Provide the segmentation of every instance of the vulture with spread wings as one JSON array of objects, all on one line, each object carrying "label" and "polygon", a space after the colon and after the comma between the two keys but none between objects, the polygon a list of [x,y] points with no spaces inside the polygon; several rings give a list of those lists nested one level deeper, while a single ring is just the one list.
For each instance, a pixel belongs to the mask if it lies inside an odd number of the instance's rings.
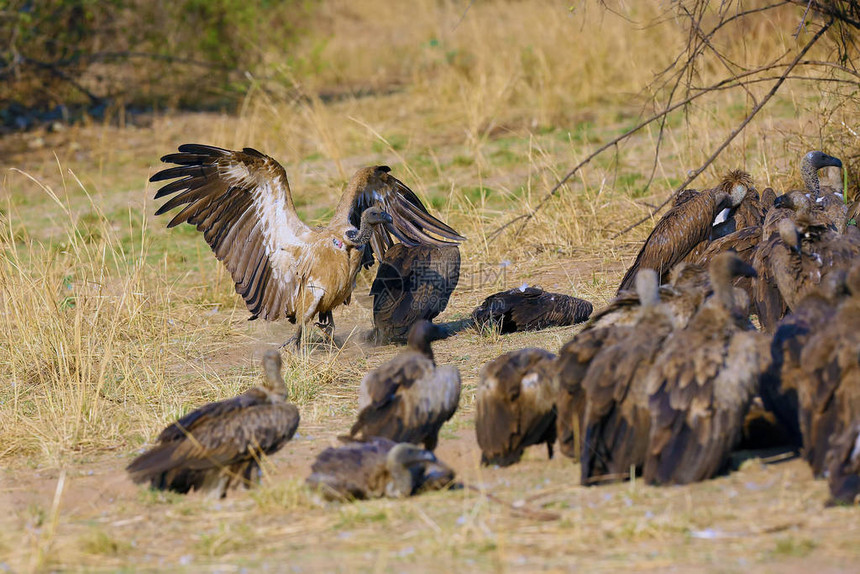
[{"label": "vulture with spread wings", "polygon": [[252,148],[235,151],[197,144],[186,144],[179,147],[179,152],[164,156],[161,161],[177,165],[154,174],[149,181],[156,182],[174,179],[156,192],[156,199],[173,196],[157,210],[156,216],[181,206],[167,227],[188,223],[197,226],[219,260],[224,262],[254,319],[276,320],[284,318],[299,324],[295,342],[300,342],[303,330],[315,316],[319,316],[319,326],[330,336],[334,333],[333,308],[349,303],[360,266],[372,266],[374,253],[378,259],[397,240],[408,246],[422,244],[449,245],[465,240],[456,231],[430,214],[416,195],[384,166],[362,168],[352,176],[328,226],[312,227],[301,221],[295,209],[285,169],[277,161]]}]

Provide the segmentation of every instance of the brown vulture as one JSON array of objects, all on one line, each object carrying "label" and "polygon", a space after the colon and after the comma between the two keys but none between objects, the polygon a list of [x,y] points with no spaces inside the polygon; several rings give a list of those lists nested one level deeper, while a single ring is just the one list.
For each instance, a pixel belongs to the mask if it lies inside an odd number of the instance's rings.
[{"label": "brown vulture", "polygon": [[385,497],[398,498],[407,497],[424,491],[444,489],[453,483],[454,472],[442,462],[438,461],[432,452],[408,443],[398,443],[385,438],[375,437],[365,442],[357,441],[348,443],[342,446],[328,448],[319,454],[311,468],[312,473],[306,480],[307,484],[318,491],[327,499],[338,500],[368,499]]},{"label": "brown vulture", "polygon": [[445,309],[459,279],[460,265],[460,255],[458,246],[417,245],[412,247],[398,242],[388,249],[380,263],[370,293],[373,299],[374,340],[378,344],[404,340],[410,327],[418,320],[433,320]]},{"label": "brown vulture", "polygon": [[157,210],[156,215],[181,207],[167,227],[189,222],[201,231],[217,258],[225,263],[253,319],[277,320],[283,318],[299,324],[295,340],[300,343],[303,330],[318,314],[320,327],[330,336],[334,333],[332,310],[340,305],[349,303],[359,268],[373,263],[372,251],[379,258],[393,243],[392,236],[408,246],[423,244],[446,245],[464,240],[455,230],[429,214],[417,196],[405,185],[390,174],[386,165],[359,169],[350,180],[329,224],[324,227],[311,227],[301,221],[295,209],[285,170],[277,161],[252,148],[235,151],[197,144],[183,144],[178,152],[161,157],[163,162],[178,165],[153,174],[151,182],[175,179],[157,191],[155,198],[173,196]]},{"label": "brown vulture", "polygon": [[507,352],[482,366],[477,393],[476,436],[482,453],[481,463],[508,466],[519,461],[526,447],[546,443],[549,459],[553,457],[553,444],[556,439],[556,392],[554,366],[555,355],[536,347]]},{"label": "brown vulture", "polygon": [[594,307],[588,301],[564,294],[546,292],[539,288],[523,286],[489,296],[472,312],[472,317],[478,327],[498,329],[503,334],[521,331],[539,330],[552,327],[572,325],[587,320]]},{"label": "brown vulture", "polygon": [[628,327],[620,327],[614,344],[604,347],[591,363],[582,384],[585,391],[586,403],[583,421],[584,432],[581,461],[581,484],[586,485],[629,477],[631,467],[639,474],[645,462],[649,439],[650,417],[646,377],[665,340],[675,328],[670,308],[660,304],[657,273],[649,269],[640,269],[635,280],[641,304],[635,322]]},{"label": "brown vulture", "polygon": [[778,421],[789,433],[791,446],[799,449],[802,445],[797,392],[799,381],[807,376],[801,358],[804,347],[815,334],[824,329],[834,320],[839,304],[846,294],[844,270],[833,270],[825,275],[820,285],[813,289],[802,298],[790,314],[780,320],[774,331],[771,347],[771,365],[761,378],[759,392],[765,408],[772,412]]},{"label": "brown vulture", "polygon": [[737,207],[753,187],[751,177],[745,172],[738,170],[728,173],[722,180],[718,187],[696,193],[686,200],[681,202],[677,201],[661,219],[644,243],[635,261],[627,271],[619,286],[618,291],[628,290],[632,288],[636,272],[641,268],[648,268],[656,270],[662,283],[675,265],[683,260],[700,244],[709,240],[715,219],[724,209]]},{"label": "brown vulture", "polygon": [[714,257],[709,267],[714,294],[702,306],[685,329],[674,331],[666,340],[647,377],[646,384],[651,415],[649,440],[643,475],[649,484],[684,484],[711,478],[723,468],[731,450],[740,440],[746,415],[761,373],[767,368],[770,354],[768,338],[755,330],[747,318],[745,294],[731,285],[737,275],[753,275],[755,271],[731,252]]},{"label": "brown vulture", "polygon": [[409,332],[406,349],[390,361],[367,373],[360,383],[359,396],[359,411],[357,420],[350,430],[350,436],[363,439],[374,437],[384,437],[398,442],[421,443],[430,451],[436,448],[440,427],[454,415],[458,405],[461,387],[460,374],[455,366],[436,366],[430,342],[444,336],[444,330],[424,319],[413,325]]},{"label": "brown vulture", "polygon": [[287,389],[281,374],[281,356],[277,351],[269,350],[263,357],[264,383],[234,398],[208,404],[186,415],[162,431],[155,446],[135,459],[126,469],[135,483],[149,482],[152,488],[187,493],[192,490],[206,490],[212,498],[223,498],[228,488],[243,485],[249,487],[259,480],[261,456],[275,454],[293,436],[299,424],[299,412],[295,406],[286,402]]},{"label": "brown vulture", "polygon": [[843,165],[840,159],[828,155],[816,150],[806,154],[801,162],[800,169],[803,182],[806,190],[814,201],[823,209],[829,219],[833,224],[837,232],[842,233],[845,229],[848,216],[848,211],[841,188],[822,188],[818,172],[821,168],[830,167],[841,169]]},{"label": "brown vulture", "polygon": [[853,428],[860,422],[860,334],[857,329],[860,319],[860,265],[855,265],[848,274],[847,283],[851,296],[841,303],[832,317],[813,334],[801,352],[800,365],[806,376],[798,378],[797,387],[804,457],[810,464],[815,476],[822,476],[828,468],[828,452],[839,443],[843,443],[832,456],[838,458],[840,466],[847,461],[843,434],[853,432]]},{"label": "brown vulture", "polygon": [[[760,227],[763,223],[766,211],[772,206],[773,190],[767,187],[763,196],[764,202],[759,196],[758,192],[750,188],[747,195],[735,209],[727,209],[720,213],[712,229],[710,238],[712,242],[727,235],[734,233],[749,227]],[[771,202],[768,206],[767,202]]]}]

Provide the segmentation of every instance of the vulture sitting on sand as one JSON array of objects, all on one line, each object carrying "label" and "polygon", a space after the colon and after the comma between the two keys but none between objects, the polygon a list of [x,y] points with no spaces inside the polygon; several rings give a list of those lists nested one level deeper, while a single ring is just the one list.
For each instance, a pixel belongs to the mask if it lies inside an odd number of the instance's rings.
[{"label": "vulture sitting on sand", "polygon": [[390,361],[367,373],[360,383],[358,420],[350,430],[350,437],[365,439],[373,437],[384,437],[397,442],[423,443],[426,449],[432,451],[436,448],[440,427],[452,417],[458,407],[461,385],[459,372],[455,366],[436,366],[430,342],[444,336],[444,330],[428,321],[423,320],[414,324],[409,332],[406,349]]},{"label": "vulture sitting on sand", "polygon": [[584,432],[581,463],[581,484],[587,485],[630,477],[631,466],[639,475],[645,462],[649,439],[650,417],[648,391],[645,378],[665,340],[675,329],[670,307],[660,304],[657,273],[649,269],[640,269],[636,278],[636,286],[640,304],[635,322],[631,326],[620,327],[615,335],[616,343],[604,347],[591,363],[582,385],[585,391],[586,403],[583,421]]},{"label": "vulture sitting on sand", "polygon": [[731,172],[724,177],[718,187],[700,192],[685,191],[661,219],[645,242],[636,259],[626,273],[619,286],[618,292],[632,289],[637,271],[641,268],[655,269],[662,283],[675,265],[683,260],[699,245],[708,242],[715,219],[724,209],[738,207],[753,187],[751,177],[745,172],[738,170]]},{"label": "vulture sitting on sand", "polygon": [[653,484],[684,484],[710,478],[722,470],[732,449],[740,441],[745,417],[755,393],[760,374],[768,367],[770,354],[768,337],[755,331],[748,318],[746,296],[741,290],[731,287],[737,275],[754,275],[755,271],[732,253],[724,253],[714,258],[709,267],[714,294],[703,305],[684,329],[674,331],[666,340],[645,381],[651,414],[650,435],[643,474],[646,482]]},{"label": "vulture sitting on sand", "polygon": [[472,317],[478,327],[499,329],[501,334],[544,329],[552,327],[572,325],[587,320],[594,307],[588,301],[564,294],[546,292],[538,287],[523,286],[489,296],[472,312]]},{"label": "vulture sitting on sand", "polygon": [[555,355],[544,350],[535,348],[528,348],[506,353],[487,363],[481,368],[477,396],[476,435],[482,452],[481,463],[508,466],[519,461],[526,447],[543,443],[547,445],[549,459],[553,457],[553,444],[556,439],[556,395],[554,365]]},{"label": "vulture sitting on sand", "polygon": [[152,488],[187,493],[192,490],[208,491],[212,498],[223,498],[228,488],[235,488],[239,485],[250,486],[259,479],[259,462],[262,456],[274,454],[293,436],[299,424],[299,413],[295,406],[286,402],[286,387],[281,374],[281,357],[277,351],[269,350],[263,357],[264,383],[234,398],[206,405],[186,415],[163,430],[158,438],[158,444],[134,460],[126,469],[135,483],[149,482]]},{"label": "vulture sitting on sand", "polygon": [[460,265],[460,255],[458,246],[446,246],[426,245],[408,246],[398,243],[389,248],[380,262],[370,293],[373,299],[374,340],[378,344],[404,340],[410,327],[420,319],[431,321],[444,311],[459,279]]},{"label": "vulture sitting on sand", "polygon": [[156,215],[181,207],[167,227],[187,223],[197,226],[219,260],[225,263],[253,319],[275,320],[286,318],[299,326],[294,342],[300,344],[306,328],[315,316],[319,316],[319,325],[330,338],[334,331],[333,308],[349,303],[359,268],[373,264],[373,253],[378,259],[393,243],[392,236],[409,247],[420,244],[449,245],[464,240],[454,229],[429,214],[417,196],[404,184],[392,176],[385,165],[359,169],[350,180],[329,224],[324,227],[311,227],[301,221],[295,209],[285,170],[276,160],[251,148],[235,151],[197,144],[186,144],[179,147],[179,153],[165,155],[161,161],[179,166],[162,170],[149,179],[153,182],[175,179],[156,192],[156,198],[173,196],[157,210]]},{"label": "vulture sitting on sand", "polygon": [[451,485],[454,479],[454,472],[442,462],[438,461],[432,452],[408,443],[400,443],[377,437],[364,442],[351,442],[339,447],[330,447],[320,453],[311,468],[312,474],[306,479],[306,483],[317,490],[327,499],[336,500],[370,499],[383,497],[402,498],[426,491],[443,489]]}]

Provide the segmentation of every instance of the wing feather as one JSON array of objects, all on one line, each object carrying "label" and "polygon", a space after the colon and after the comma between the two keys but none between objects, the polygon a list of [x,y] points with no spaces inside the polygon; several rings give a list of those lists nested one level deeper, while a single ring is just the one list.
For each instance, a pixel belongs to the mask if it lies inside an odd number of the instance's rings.
[{"label": "wing feather", "polygon": [[156,211],[157,215],[182,207],[168,224],[169,228],[186,222],[196,226],[219,260],[223,261],[235,282],[237,292],[243,297],[250,312],[265,319],[293,318],[295,314],[295,297],[298,278],[295,268],[297,262],[284,252],[309,245],[312,230],[299,219],[295,211],[285,170],[273,159],[251,148],[235,151],[197,144],[184,144],[179,147],[179,152],[163,156],[162,161],[179,166],[167,168],[153,175],[149,181],[156,182],[179,178],[163,186],[156,194],[156,199],[174,195]]}]

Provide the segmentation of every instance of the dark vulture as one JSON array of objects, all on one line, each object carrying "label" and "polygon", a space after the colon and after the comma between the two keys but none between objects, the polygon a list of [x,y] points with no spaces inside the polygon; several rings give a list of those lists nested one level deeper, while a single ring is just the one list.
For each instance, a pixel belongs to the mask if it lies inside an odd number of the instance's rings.
[{"label": "dark vulture", "polygon": [[783,318],[775,328],[771,345],[771,365],[761,378],[759,392],[765,408],[774,414],[779,423],[788,431],[791,447],[798,448],[802,447],[802,436],[800,427],[797,390],[799,381],[806,376],[801,357],[804,347],[815,334],[824,329],[834,320],[839,303],[847,293],[845,287],[845,271],[834,270],[825,275],[821,284],[803,297],[790,314]]},{"label": "dark vulture", "polygon": [[797,380],[801,430],[803,437],[803,456],[810,464],[815,476],[822,476],[834,464],[840,465],[838,472],[844,474],[854,456],[848,451],[846,433],[851,434],[860,422],[860,333],[857,329],[860,319],[860,265],[855,265],[848,274],[847,283],[851,296],[841,303],[831,318],[813,334],[802,351],[800,363],[805,375]]},{"label": "dark vulture", "polygon": [[832,504],[855,504],[860,502],[860,388],[855,377],[855,384],[853,388],[854,395],[851,400],[854,404],[850,407],[843,407],[837,430],[830,440],[830,449],[827,456],[826,463]]},{"label": "dark vulture", "polygon": [[640,303],[636,320],[632,325],[619,328],[615,343],[603,349],[592,361],[582,384],[585,391],[586,403],[583,420],[584,434],[581,463],[581,484],[586,485],[629,477],[631,466],[639,475],[645,462],[649,439],[650,417],[646,377],[665,340],[675,328],[670,308],[660,304],[657,273],[649,269],[640,269],[635,280]]},{"label": "dark vulture", "polygon": [[430,342],[443,336],[444,332],[440,327],[423,320],[414,324],[409,332],[406,349],[391,360],[365,375],[360,384],[358,419],[349,432],[351,437],[363,439],[374,437],[384,437],[398,442],[421,443],[430,451],[435,450],[441,426],[454,415],[458,405],[461,387],[460,374],[455,366],[436,366]]},{"label": "dark vulture", "polygon": [[564,294],[546,292],[538,287],[523,286],[489,296],[472,312],[472,317],[478,327],[499,329],[502,334],[520,331],[538,330],[552,327],[572,325],[587,320],[594,307],[588,301]]},{"label": "dark vulture", "polygon": [[546,443],[549,459],[553,457],[553,444],[556,439],[556,393],[554,365],[555,355],[544,350],[535,348],[528,348],[506,353],[487,363],[481,368],[477,394],[476,435],[482,453],[481,464],[497,464],[505,467],[519,461],[526,447]]},{"label": "dark vulture", "polygon": [[149,482],[152,488],[187,493],[192,490],[206,490],[212,498],[224,498],[228,489],[243,485],[249,487],[259,480],[261,456],[275,454],[293,436],[299,424],[299,413],[295,406],[286,402],[286,387],[281,374],[281,357],[277,351],[270,350],[263,356],[264,383],[234,398],[206,405],[186,415],[163,430],[158,437],[158,444],[134,460],[126,469],[135,483]]},{"label": "dark vulture", "polygon": [[404,340],[410,327],[419,320],[433,320],[445,309],[459,279],[460,265],[460,255],[458,246],[417,245],[412,247],[398,242],[387,250],[379,265],[370,293],[373,298],[373,312],[374,338],[377,344]]},{"label": "dark vulture", "polygon": [[738,170],[728,173],[722,180],[718,187],[693,194],[683,202],[676,201],[672,208],[663,216],[645,242],[632,266],[627,271],[617,291],[630,290],[633,286],[635,276],[639,268],[648,268],[656,270],[662,283],[672,268],[687,257],[698,245],[709,240],[715,219],[724,209],[737,207],[753,187],[751,177],[745,172]]},{"label": "dark vulture", "polygon": [[406,497],[430,490],[439,490],[453,484],[454,471],[438,460],[432,452],[408,443],[398,443],[385,438],[375,437],[365,442],[357,441],[337,447],[330,447],[320,453],[311,468],[312,473],[306,480],[307,484],[317,490],[327,499],[336,500],[370,499],[384,497],[399,498]]},{"label": "dark vulture", "polygon": [[744,421],[761,373],[767,368],[770,354],[768,338],[754,330],[746,314],[747,301],[744,292],[731,286],[737,275],[753,275],[755,271],[732,253],[724,253],[714,258],[709,268],[714,295],[704,303],[685,329],[674,331],[666,340],[647,377],[651,428],[643,475],[649,484],[684,484],[710,478],[723,469],[731,450],[741,440]]},{"label": "dark vulture", "polygon": [[300,343],[303,330],[318,315],[320,327],[330,336],[334,333],[333,308],[349,303],[359,268],[373,263],[373,253],[378,259],[393,242],[392,236],[409,247],[420,244],[446,245],[464,240],[455,230],[429,214],[417,196],[404,184],[392,176],[386,166],[361,168],[350,180],[329,224],[324,227],[311,227],[301,221],[295,209],[285,170],[277,161],[252,148],[235,151],[197,144],[183,144],[177,153],[164,156],[161,161],[179,166],[162,170],[149,179],[153,182],[175,179],[158,190],[156,198],[171,197],[157,210],[156,215],[181,207],[167,227],[189,222],[201,231],[217,258],[225,263],[253,319],[276,320],[283,318],[299,324],[295,342]]}]

